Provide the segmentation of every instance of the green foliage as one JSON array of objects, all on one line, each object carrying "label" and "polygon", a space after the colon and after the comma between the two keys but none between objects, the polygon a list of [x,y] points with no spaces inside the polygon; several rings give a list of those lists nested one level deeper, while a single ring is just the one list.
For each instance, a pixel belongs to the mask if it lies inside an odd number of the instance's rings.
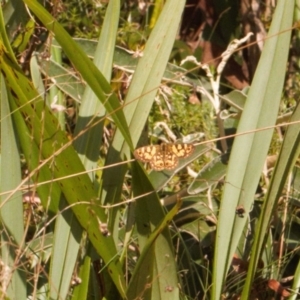
[{"label": "green foliage", "polygon": [[[285,73],[291,34],[293,6],[285,1],[278,3],[270,28],[270,37],[266,42],[250,89],[241,92],[221,87],[218,65],[208,69],[196,63],[203,54],[200,50],[192,51],[184,41],[175,41],[185,0],[154,1],[157,6],[144,10],[132,2],[112,0],[105,6],[101,2],[73,1],[51,7],[51,14],[34,0],[24,0],[32,14],[41,22],[38,26],[31,21],[16,37],[13,49],[18,52],[31,47],[41,23],[56,39],[41,45],[21,68],[12,50],[2,14],[0,19],[1,121],[1,245],[2,267],[10,280],[2,282],[2,296],[11,299],[39,298],[64,299],[233,299],[270,299],[276,292],[285,297],[290,291],[273,287],[286,277],[294,275],[293,281],[289,286],[296,290],[299,284],[299,219],[298,215],[300,182],[297,160],[299,153],[299,125],[286,126],[283,139],[271,129],[293,115],[290,121],[299,122],[299,108],[291,94],[299,80],[285,83]],[[195,144],[195,150],[189,157],[182,159],[174,170],[154,171],[133,159],[133,150],[137,147],[162,142],[186,142]],[[225,41],[238,32],[237,6],[233,6],[231,11],[221,20],[223,32],[210,28],[210,36],[217,41],[222,35]],[[229,3],[215,1],[216,11],[222,13]],[[198,59],[178,65],[190,54]],[[18,157],[24,157],[25,161],[21,167]],[[284,85],[286,98],[281,100]],[[98,42],[90,40],[100,35]],[[215,139],[229,140],[225,144]],[[274,169],[274,156],[278,157]],[[236,132],[236,136],[224,136]],[[225,25],[232,20],[231,27]]]}]

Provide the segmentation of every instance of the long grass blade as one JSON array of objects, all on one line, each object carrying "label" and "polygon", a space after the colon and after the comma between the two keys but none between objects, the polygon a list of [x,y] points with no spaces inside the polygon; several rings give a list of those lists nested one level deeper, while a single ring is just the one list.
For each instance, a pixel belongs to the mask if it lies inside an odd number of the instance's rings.
[{"label": "long grass blade", "polygon": [[[273,130],[266,130],[237,137],[234,142],[233,148],[231,154],[223,197],[221,204],[217,233],[213,277],[213,299],[219,299],[226,276],[229,267],[246,222],[246,219],[240,218],[235,214],[235,208],[239,205],[243,205],[247,213],[249,212],[253,203],[254,196],[272,136]],[[281,97],[285,73],[286,64],[289,46],[291,24],[293,17],[293,5],[288,1],[283,1],[278,3],[268,38],[264,47],[254,79],[248,95],[247,101],[238,128],[238,133],[257,129],[276,124],[276,119]]]}]

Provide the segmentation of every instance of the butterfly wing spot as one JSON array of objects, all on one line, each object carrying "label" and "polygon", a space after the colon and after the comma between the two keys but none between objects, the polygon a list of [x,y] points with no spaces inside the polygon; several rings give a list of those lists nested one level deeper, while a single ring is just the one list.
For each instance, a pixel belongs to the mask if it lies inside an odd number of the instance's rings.
[{"label": "butterfly wing spot", "polygon": [[163,155],[164,154],[158,151],[153,157],[151,161],[150,160],[150,164],[151,168],[157,171],[161,171],[161,170],[165,169],[165,163]]},{"label": "butterfly wing spot", "polygon": [[181,158],[189,156],[194,150],[194,146],[191,144],[174,144],[170,147],[172,147],[172,151],[177,157]]},{"label": "butterfly wing spot", "polygon": [[165,154],[165,169],[171,170],[175,168],[178,164],[178,158],[174,153],[170,152],[166,153]]}]

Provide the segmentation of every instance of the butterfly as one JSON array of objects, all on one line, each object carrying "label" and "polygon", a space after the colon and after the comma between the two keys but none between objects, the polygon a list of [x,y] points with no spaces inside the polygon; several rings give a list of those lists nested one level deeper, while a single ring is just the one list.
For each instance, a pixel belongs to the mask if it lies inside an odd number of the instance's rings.
[{"label": "butterfly", "polygon": [[160,171],[165,169],[170,170],[174,169],[178,164],[178,159],[187,157],[193,153],[195,147],[191,144],[177,143],[179,144],[166,144],[164,143],[159,145],[150,145],[139,148],[134,151],[135,158],[143,162],[147,162],[153,170]]}]

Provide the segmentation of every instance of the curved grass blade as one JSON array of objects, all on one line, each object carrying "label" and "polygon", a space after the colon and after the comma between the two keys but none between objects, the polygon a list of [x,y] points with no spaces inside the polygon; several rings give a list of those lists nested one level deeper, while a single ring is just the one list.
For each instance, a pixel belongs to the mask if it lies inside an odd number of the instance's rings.
[{"label": "curved grass blade", "polygon": [[[168,0],[165,5],[159,19],[146,44],[143,56],[139,61],[127,94],[125,102],[124,111],[134,145],[136,146],[147,120],[149,114],[168,61],[176,35],[185,1],[174,1]],[[119,201],[121,192],[121,185],[112,187],[111,182],[123,182],[127,168],[124,166],[106,169],[103,176],[103,186],[104,192],[102,196],[103,202],[107,204],[113,201]],[[120,154],[130,158],[130,153],[124,142],[124,138],[121,131],[117,128],[112,145],[109,150],[106,165],[114,164],[121,161]]]},{"label": "curved grass blade", "polygon": [[[174,254],[172,248],[170,235],[167,226],[179,210],[182,201],[178,199],[177,204],[162,219],[162,208],[157,198],[155,192],[139,200],[135,205],[136,224],[139,237],[139,242],[141,250],[141,255],[139,258],[129,285],[127,295],[128,299],[134,299],[138,297],[157,299],[179,299],[178,280],[176,272],[176,265],[174,262]],[[145,194],[152,190],[151,184],[143,180],[141,174],[142,170],[137,163],[133,163],[133,171],[141,176],[133,177],[133,190],[135,195]],[[167,287],[171,287],[170,291],[166,293]],[[145,289],[149,284],[151,288]]]},{"label": "curved grass blade", "polygon": [[16,299],[19,297],[26,300],[26,282],[25,271],[21,266],[20,254],[23,248],[24,244],[23,207],[22,195],[20,191],[16,191],[10,201],[6,201],[6,196],[4,192],[14,190],[19,184],[21,180],[21,172],[19,151],[16,139],[15,132],[11,118],[5,86],[1,77],[1,158],[0,162],[1,168],[0,178],[1,186],[1,193],[4,193],[1,197],[0,213],[1,217],[1,256],[2,266],[5,278],[2,282],[2,289],[10,299]]},{"label": "curved grass blade", "polygon": [[[97,97],[89,86],[87,86],[84,93],[75,130],[75,135],[85,128],[87,124],[98,123],[74,142],[74,146],[87,170],[93,169],[97,167],[99,156],[99,150],[102,142],[104,118],[106,112],[103,104],[98,101]],[[94,63],[102,73],[106,80],[110,83],[113,64],[113,58],[116,38],[117,34],[119,18],[120,6],[119,0],[111,0],[108,5],[97,48],[94,55]],[[90,173],[91,178],[94,174]]]},{"label": "curved grass blade", "polygon": [[[155,27],[151,33],[150,37],[146,44],[142,59],[140,59],[131,83],[125,102],[124,111],[134,145],[136,145],[139,139],[147,119],[167,64],[169,57],[176,35],[185,1],[176,1],[168,0],[164,6],[163,10]],[[165,265],[168,265],[167,273],[169,282],[176,290],[174,294],[178,298],[178,292],[177,288],[178,280],[176,272],[176,265],[173,255],[173,248],[167,228],[163,233],[161,237],[156,240],[153,260],[149,258],[148,265],[151,278],[157,278],[154,285],[148,293],[161,295],[165,291],[166,283],[164,277],[159,275],[165,272]],[[120,201],[122,186],[127,168],[126,165],[105,170],[103,177],[103,188],[102,201],[106,204]],[[144,218],[137,218],[137,227],[142,230],[145,219],[148,227],[154,229],[164,217],[164,214],[155,192],[138,201],[136,215],[144,212]],[[130,153],[124,141],[124,137],[118,127],[114,137],[112,147],[110,147],[106,164],[110,165],[121,161],[120,153],[126,157],[130,157]],[[141,183],[141,190],[135,190],[134,195],[136,196],[141,195],[153,188],[143,170],[138,166],[132,168],[132,177],[137,178]],[[139,232],[139,246],[143,249],[147,240],[148,231],[143,232]],[[113,181],[118,185],[111,185]],[[166,263],[166,256],[170,258]],[[164,249],[163,253],[158,249]],[[136,293],[135,297],[140,296]]]},{"label": "curved grass blade", "polygon": [[[254,133],[236,137],[233,146],[231,153],[223,196],[221,203],[217,234],[213,275],[213,290],[212,299],[220,299],[221,293],[230,264],[239,241],[246,222],[246,218],[239,218],[235,213],[235,208],[239,205],[244,205],[246,212],[249,212],[252,204],[259,179],[265,161],[272,136],[273,130],[266,130]],[[248,97],[238,128],[238,133],[274,125],[276,124],[277,112],[279,107],[285,74],[286,63],[288,55],[289,45],[293,15],[293,5],[288,1],[283,1],[278,3],[269,33],[270,38],[267,39],[249,92]],[[244,288],[249,291],[250,285]]]},{"label": "curved grass blade", "polygon": [[[266,239],[268,236],[270,223],[275,209],[280,198],[291,169],[300,155],[300,131],[299,124],[298,124],[288,126],[278,158],[271,180],[265,200],[263,204],[261,214],[257,225],[253,249],[251,255],[249,266],[250,271],[246,279],[246,287],[251,286],[255,272],[256,267],[262,251],[265,247]],[[298,104],[290,121],[293,122],[300,120],[300,105]],[[246,295],[250,292],[246,289],[242,292]]]},{"label": "curved grass blade", "polygon": [[46,28],[54,34],[56,39],[61,46],[68,57],[84,79],[97,96],[113,119],[131,149],[132,147],[133,149],[130,134],[126,125],[127,123],[117,97],[112,91],[110,85],[102,74],[67,33],[64,29],[37,1],[25,0],[25,2],[28,6],[44,25]]},{"label": "curved grass blade", "polygon": [[[60,130],[57,120],[48,109],[44,102],[38,95],[31,83],[17,66],[6,52],[3,44],[0,44],[0,69],[5,79],[7,89],[12,96],[11,106],[17,106],[30,133],[30,136],[26,136],[22,141],[26,143],[25,148],[32,144],[32,140],[40,150],[40,157],[45,165],[51,170],[52,175],[48,180],[63,178],[73,176],[73,178],[61,179],[58,183],[68,202],[70,204],[79,222],[87,231],[90,239],[95,248],[107,265],[113,280],[121,295],[125,292],[125,284],[122,270],[117,257],[115,245],[111,237],[105,237],[99,229],[99,224],[106,223],[106,214],[97,204],[97,195],[89,178],[84,172],[83,166],[65,133]],[[27,157],[28,164],[31,162],[31,157]],[[39,166],[33,165],[31,171]],[[40,160],[34,163],[40,163]]]},{"label": "curved grass blade", "polygon": [[[50,294],[53,299],[57,298],[57,293],[64,299],[67,295],[69,287],[69,282],[71,282],[72,272],[75,266],[79,249],[82,231],[77,221],[74,217],[72,211],[65,211],[62,215],[58,216],[57,223],[60,221],[60,226],[55,227],[54,243],[50,276],[51,284]],[[102,140],[105,109],[102,103],[98,101],[96,96],[89,86],[87,86],[83,95],[75,130],[75,136],[81,132],[89,124],[98,123],[82,135],[74,142],[74,146],[86,170],[94,170],[97,166],[99,155],[99,151]],[[119,1],[114,0],[109,3],[107,8],[104,22],[95,56],[94,63],[102,72],[108,81],[110,81],[112,67],[113,51],[115,45],[115,41],[120,9],[118,6]],[[94,171],[89,173],[92,182],[96,183]],[[84,299],[88,295],[82,295]],[[99,122],[102,117],[103,122]],[[103,272],[103,276],[105,276],[106,272]],[[85,291],[82,288],[81,292]]]}]

